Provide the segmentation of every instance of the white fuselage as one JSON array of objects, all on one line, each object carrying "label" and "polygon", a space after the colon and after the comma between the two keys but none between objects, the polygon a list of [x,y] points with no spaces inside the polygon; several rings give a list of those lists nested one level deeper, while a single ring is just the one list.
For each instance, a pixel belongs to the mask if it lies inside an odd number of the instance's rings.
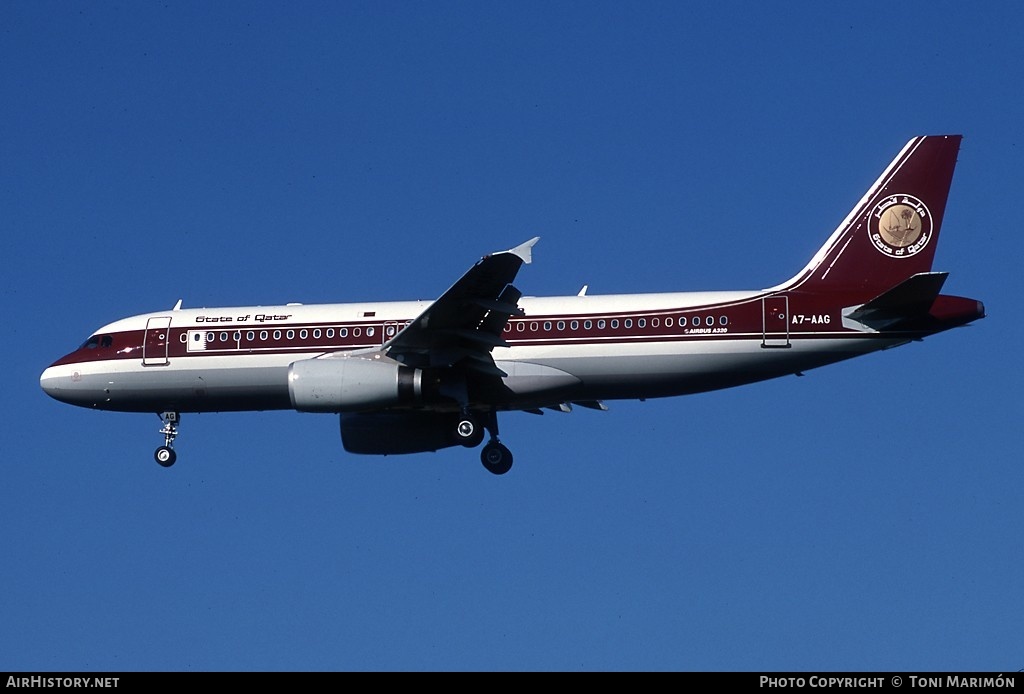
[{"label": "white fuselage", "polygon": [[[814,314],[805,326],[805,315],[786,312],[783,331],[766,328],[766,292],[742,291],[560,297],[523,297],[519,303],[525,315],[511,319],[502,334],[507,346],[494,346],[491,355],[511,393],[504,402],[486,403],[501,410],[540,407],[564,402],[671,396],[717,389],[794,373],[907,341],[905,336],[869,339],[865,332],[843,329],[840,315]],[[337,352],[376,351],[429,306],[431,302],[384,302],[380,303],[300,305],[171,310],[130,317],[104,326],[91,338],[98,344],[78,350],[49,368],[41,375],[42,388],[58,399],[104,410],[188,412],[290,408],[287,371],[294,362]]]}]

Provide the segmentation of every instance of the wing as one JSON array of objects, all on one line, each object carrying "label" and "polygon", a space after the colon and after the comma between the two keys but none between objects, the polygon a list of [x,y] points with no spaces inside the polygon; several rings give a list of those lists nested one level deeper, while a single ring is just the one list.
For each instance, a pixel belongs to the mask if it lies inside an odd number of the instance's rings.
[{"label": "wing", "polygon": [[511,284],[522,265],[531,263],[532,247],[540,238],[534,238],[512,249],[484,256],[421,314],[382,347],[387,356],[409,366],[420,368],[460,366],[481,373],[500,377],[506,374],[495,366],[490,353],[495,346],[506,346],[501,335],[510,316],[523,314],[517,304],[522,294]]}]

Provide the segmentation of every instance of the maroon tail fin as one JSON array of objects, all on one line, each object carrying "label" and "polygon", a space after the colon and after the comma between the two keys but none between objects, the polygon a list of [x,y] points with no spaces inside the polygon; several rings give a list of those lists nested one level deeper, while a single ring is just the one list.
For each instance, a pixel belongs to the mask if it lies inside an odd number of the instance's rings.
[{"label": "maroon tail fin", "polygon": [[850,295],[850,303],[868,301],[919,273],[927,273],[931,269],[961,139],[959,135],[916,137],[909,141],[803,270],[790,280],[774,289],[838,292]]}]

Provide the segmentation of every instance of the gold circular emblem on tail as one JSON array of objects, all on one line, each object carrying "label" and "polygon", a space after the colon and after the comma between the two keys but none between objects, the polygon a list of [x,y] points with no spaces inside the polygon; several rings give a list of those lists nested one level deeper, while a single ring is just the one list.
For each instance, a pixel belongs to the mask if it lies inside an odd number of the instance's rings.
[{"label": "gold circular emblem on tail", "polygon": [[928,243],[932,235],[931,215],[924,203],[917,198],[909,195],[900,194],[887,196],[875,205],[869,219],[869,234],[873,244],[880,252],[892,257],[910,257],[921,251]]}]

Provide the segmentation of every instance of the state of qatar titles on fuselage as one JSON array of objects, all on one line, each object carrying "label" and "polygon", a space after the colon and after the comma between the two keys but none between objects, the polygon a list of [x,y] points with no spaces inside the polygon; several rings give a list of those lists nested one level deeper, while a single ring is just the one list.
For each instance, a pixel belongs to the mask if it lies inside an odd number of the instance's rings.
[{"label": "state of qatar titles on fuselage", "polygon": [[912,138],[805,267],[785,283],[764,290],[525,297],[512,284],[522,264],[531,262],[536,238],[510,250],[485,256],[436,301],[189,309],[179,308],[132,317],[102,327],[82,346],[45,369],[40,381],[44,390],[58,400],[95,409],[162,414],[165,443],[156,453],[161,464],[173,464],[178,413],[276,409],[340,413],[343,444],[351,452],[378,454],[430,451],[454,445],[477,446],[487,430],[492,438],[480,454],[485,467],[498,474],[508,471],[513,456],[498,439],[497,412],[512,410],[568,409],[574,404],[604,409],[603,400],[674,396],[724,388],[795,373],[916,340],[985,316],[977,300],[939,294],[947,275],[930,271],[960,140],[959,135]]}]

